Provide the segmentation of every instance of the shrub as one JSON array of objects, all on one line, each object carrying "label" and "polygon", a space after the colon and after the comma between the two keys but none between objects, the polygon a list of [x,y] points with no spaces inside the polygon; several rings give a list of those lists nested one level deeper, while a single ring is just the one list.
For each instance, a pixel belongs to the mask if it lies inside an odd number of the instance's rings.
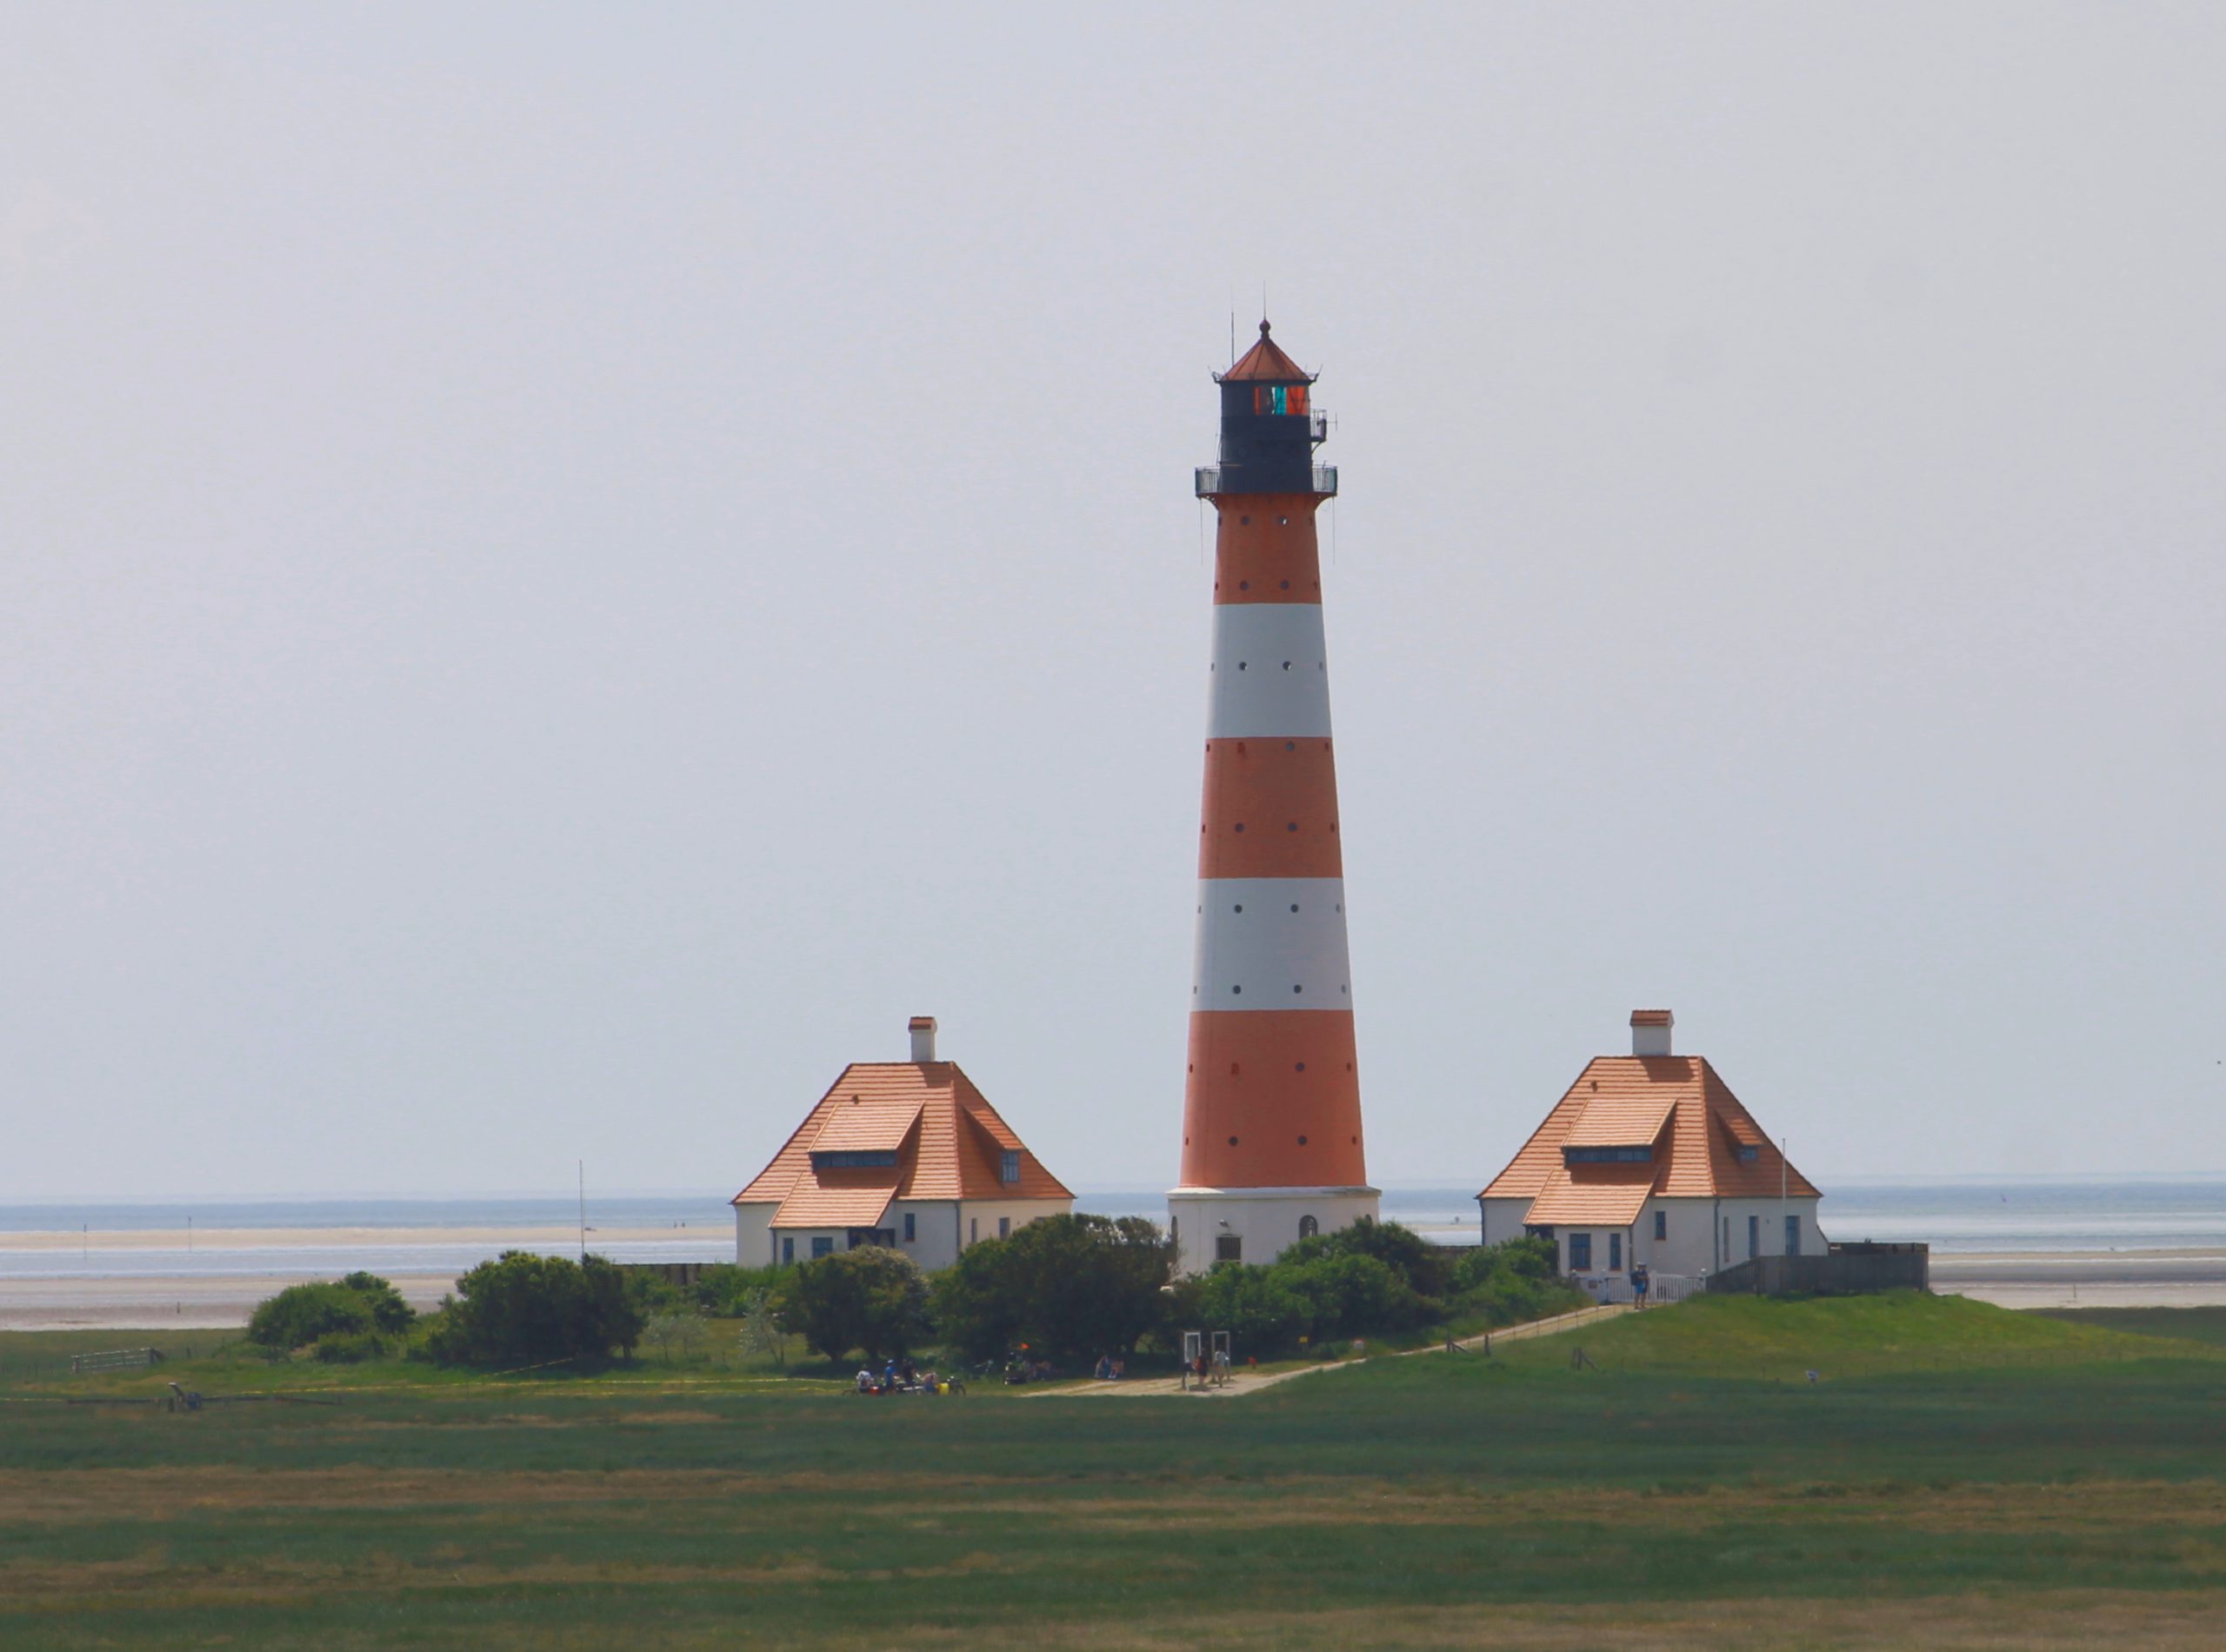
[{"label": "shrub", "polygon": [[903,1352],[925,1331],[928,1286],[917,1266],[903,1254],[884,1247],[864,1246],[810,1261],[784,1271],[776,1303],[783,1323],[801,1332],[809,1346],[831,1359],[840,1359],[854,1349],[862,1349],[869,1362]]},{"label": "shrub", "polygon": [[387,1350],[384,1339],[373,1331],[330,1331],[317,1338],[312,1348],[314,1357],[320,1362],[329,1363],[352,1363],[379,1357]]},{"label": "shrub", "polygon": [[746,1268],[733,1264],[716,1264],[704,1268],[693,1288],[694,1299],[703,1315],[721,1318],[740,1318],[747,1316],[751,1297],[756,1293],[773,1289],[782,1279],[783,1270],[774,1267]]},{"label": "shrub", "polygon": [[1006,1238],[969,1245],[956,1265],[937,1276],[935,1292],[936,1317],[943,1337],[970,1358],[987,1360],[1023,1343],[1062,1360],[1084,1360],[1098,1353],[1130,1351],[1141,1337],[1162,1326],[1166,1309],[1160,1290],[1170,1280],[1173,1252],[1161,1230],[1145,1219],[1063,1214],[1027,1223]]},{"label": "shrub", "polygon": [[1376,1259],[1397,1274],[1413,1295],[1425,1298],[1442,1297],[1451,1286],[1456,1264],[1450,1259],[1447,1251],[1400,1224],[1363,1216],[1346,1228],[1300,1240],[1280,1254],[1273,1266],[1299,1265],[1316,1257],[1367,1256]]},{"label": "shrub", "polygon": [[1182,1317],[1194,1327],[1230,1331],[1237,1348],[1248,1352],[1270,1352],[1290,1349],[1307,1330],[1312,1311],[1310,1301],[1292,1287],[1289,1272],[1277,1266],[1256,1266],[1229,1262],[1188,1282],[1178,1296]]},{"label": "shrub", "polygon": [[308,1345],[326,1334],[368,1332],[375,1326],[373,1309],[361,1295],[340,1283],[321,1282],[290,1286],[257,1305],[249,1322],[247,1339],[268,1350],[282,1352]]},{"label": "shrub", "polygon": [[429,1356],[444,1364],[528,1364],[631,1352],[642,1334],[644,1321],[619,1269],[603,1257],[590,1256],[579,1262],[511,1251],[471,1269],[457,1281],[457,1295],[447,1299],[423,1341]]},{"label": "shrub", "polygon": [[397,1335],[406,1332],[417,1319],[416,1312],[385,1278],[360,1270],[345,1276],[339,1282],[342,1287],[356,1293],[370,1309],[374,1327],[382,1333]]},{"label": "shrub", "polygon": [[1487,1247],[1479,1247],[1462,1257],[1455,1270],[1455,1305],[1461,1312],[1480,1316],[1492,1325],[1503,1325],[1536,1318],[1581,1302],[1582,1296],[1555,1276],[1555,1250],[1551,1242],[1526,1236]]},{"label": "shrub", "polygon": [[1306,1332],[1314,1341],[1405,1329],[1428,1322],[1436,1316],[1438,1304],[1414,1291],[1405,1276],[1376,1255],[1355,1254],[1318,1256],[1286,1265],[1281,1257],[1271,1271],[1308,1306]]}]

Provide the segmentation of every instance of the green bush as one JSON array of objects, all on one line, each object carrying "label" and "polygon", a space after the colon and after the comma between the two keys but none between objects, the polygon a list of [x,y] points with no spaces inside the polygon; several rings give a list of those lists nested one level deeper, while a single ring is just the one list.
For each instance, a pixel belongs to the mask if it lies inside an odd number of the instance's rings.
[{"label": "green bush", "polygon": [[783,1272],[776,1301],[783,1324],[803,1334],[809,1346],[831,1359],[842,1359],[853,1349],[861,1349],[870,1362],[906,1350],[927,1331],[928,1283],[910,1257],[883,1246],[863,1246],[805,1262]]},{"label": "green bush", "polygon": [[1493,1327],[1527,1321],[1582,1304],[1587,1299],[1556,1276],[1555,1249],[1550,1241],[1525,1236],[1470,1250],[1455,1266],[1452,1305],[1463,1316],[1482,1317]]},{"label": "green bush", "polygon": [[386,1340],[373,1331],[330,1331],[318,1337],[312,1347],[313,1356],[319,1362],[329,1363],[353,1363],[379,1357],[386,1352]]},{"label": "green bush", "polygon": [[416,1312],[385,1278],[360,1270],[345,1276],[339,1282],[342,1287],[356,1293],[369,1307],[375,1329],[389,1336],[406,1333],[417,1317]]},{"label": "green bush", "polygon": [[417,1316],[385,1278],[358,1271],[333,1282],[317,1282],[289,1287],[258,1305],[250,1318],[247,1339],[268,1350],[282,1353],[310,1345],[328,1335],[377,1332],[392,1336],[406,1333]]},{"label": "green bush", "polygon": [[1311,1256],[1288,1264],[1280,1257],[1272,1270],[1308,1308],[1305,1332],[1316,1344],[1327,1339],[1408,1329],[1428,1322],[1440,1312],[1438,1303],[1417,1294],[1403,1274],[1375,1254],[1353,1253]]},{"label": "green bush", "polygon": [[743,1318],[749,1314],[750,1300],[756,1292],[772,1290],[782,1280],[783,1270],[776,1267],[746,1268],[732,1264],[716,1264],[704,1268],[693,1288],[694,1301],[703,1314],[715,1318]]},{"label": "green bush", "polygon": [[426,1355],[441,1364],[530,1364],[632,1352],[645,1322],[620,1270],[604,1258],[590,1256],[579,1262],[511,1251],[473,1269],[457,1281],[457,1295],[446,1299],[423,1338]]},{"label": "green bush", "polygon": [[1178,1316],[1190,1326],[1230,1332],[1239,1355],[1272,1353],[1295,1348],[1300,1336],[1307,1335],[1312,1308],[1307,1298],[1293,1287],[1289,1275],[1278,1267],[1225,1262],[1186,1282],[1178,1294]]},{"label": "green bush", "polygon": [[257,1306],[247,1328],[248,1340],[267,1349],[282,1352],[308,1345],[327,1334],[369,1332],[375,1325],[372,1308],[362,1295],[339,1283],[320,1282],[290,1286]]},{"label": "green bush", "polygon": [[1365,1256],[1376,1260],[1396,1273],[1415,1296],[1435,1299],[1447,1294],[1456,1266],[1445,1248],[1436,1246],[1403,1225],[1363,1216],[1348,1227],[1299,1240],[1279,1255],[1272,1266],[1299,1265],[1318,1257]]},{"label": "green bush", "polygon": [[974,1360],[990,1359],[1022,1345],[1061,1361],[1085,1361],[1102,1353],[1126,1354],[1164,1322],[1166,1305],[1161,1293],[1174,1264],[1171,1249],[1159,1228],[1142,1218],[1063,1214],[1029,1222],[1005,1237],[971,1244],[935,1282],[936,1324],[947,1342]]}]

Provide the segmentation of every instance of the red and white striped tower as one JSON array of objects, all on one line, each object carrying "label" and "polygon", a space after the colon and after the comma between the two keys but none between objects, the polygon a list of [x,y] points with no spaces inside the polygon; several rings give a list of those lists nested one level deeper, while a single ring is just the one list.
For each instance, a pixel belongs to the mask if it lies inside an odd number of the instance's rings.
[{"label": "red and white striped tower", "polygon": [[1271,339],[1264,320],[1258,342],[1223,376],[1220,463],[1196,472],[1196,491],[1217,509],[1213,630],[1181,1184],[1170,1192],[1170,1212],[1182,1269],[1196,1272],[1223,1258],[1264,1263],[1304,1234],[1336,1229],[1377,1212],[1379,1192],[1366,1185],[1315,512],[1336,490],[1336,470],[1312,463],[1327,426],[1310,404],[1312,380]]}]

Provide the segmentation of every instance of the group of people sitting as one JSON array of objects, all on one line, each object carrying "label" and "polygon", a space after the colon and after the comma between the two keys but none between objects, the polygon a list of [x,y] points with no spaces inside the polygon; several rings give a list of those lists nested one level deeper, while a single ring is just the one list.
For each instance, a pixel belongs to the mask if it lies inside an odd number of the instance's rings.
[{"label": "group of people sitting", "polygon": [[963,1392],[963,1379],[939,1377],[934,1370],[921,1371],[909,1356],[889,1360],[878,1373],[870,1366],[860,1369],[856,1376],[856,1391],[862,1395],[915,1394],[947,1395],[954,1391]]},{"label": "group of people sitting", "polygon": [[1003,1369],[1003,1381],[1008,1385],[1023,1384],[1031,1382],[1043,1382],[1054,1379],[1059,1373],[1049,1360],[1035,1358],[1027,1349],[1023,1349],[1009,1355]]},{"label": "group of people sitting", "polygon": [[1125,1358],[1110,1355],[1102,1355],[1096,1366],[1094,1375],[1097,1380],[1105,1381],[1122,1380],[1125,1376]]}]

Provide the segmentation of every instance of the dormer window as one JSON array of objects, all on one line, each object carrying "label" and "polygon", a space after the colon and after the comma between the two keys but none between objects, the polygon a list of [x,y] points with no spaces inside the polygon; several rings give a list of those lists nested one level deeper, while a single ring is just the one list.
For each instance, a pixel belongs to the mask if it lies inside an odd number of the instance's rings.
[{"label": "dormer window", "polygon": [[1565,1165],[1585,1163],[1650,1163],[1653,1162],[1653,1149],[1650,1146],[1617,1146],[1614,1147],[1564,1147],[1563,1153]]},{"label": "dormer window", "polygon": [[1000,1182],[1005,1184],[1016,1184],[1020,1179],[1020,1155],[1018,1151],[1008,1149],[1001,1154],[999,1175]]},{"label": "dormer window", "polygon": [[1757,1146],[1750,1145],[1741,1145],[1737,1150],[1738,1162],[1743,1164],[1752,1164],[1757,1162],[1759,1158],[1759,1149]]},{"label": "dormer window", "polygon": [[814,1170],[895,1167],[899,1161],[896,1150],[850,1149],[844,1150],[815,1151],[810,1156]]}]

